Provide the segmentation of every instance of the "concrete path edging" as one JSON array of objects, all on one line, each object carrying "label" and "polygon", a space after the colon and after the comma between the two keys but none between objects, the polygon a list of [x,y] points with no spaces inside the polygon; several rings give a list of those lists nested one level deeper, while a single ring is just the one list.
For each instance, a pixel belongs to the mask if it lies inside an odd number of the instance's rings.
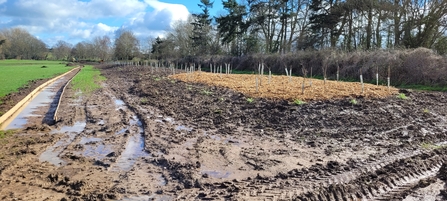
[{"label": "concrete path edging", "polygon": [[2,124],[15,115],[17,111],[18,111],[24,106],[28,103],[28,101],[33,99],[37,93],[38,93],[44,88],[55,81],[66,75],[79,68],[80,67],[76,67],[71,70],[48,81],[41,85],[35,89],[19,102],[12,108],[5,113],[5,114],[0,117],[0,125]]}]

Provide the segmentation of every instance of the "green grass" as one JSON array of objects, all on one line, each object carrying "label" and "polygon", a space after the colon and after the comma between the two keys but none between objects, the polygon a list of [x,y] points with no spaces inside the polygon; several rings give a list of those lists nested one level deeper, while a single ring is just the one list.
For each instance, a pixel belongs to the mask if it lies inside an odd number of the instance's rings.
[{"label": "green grass", "polygon": [[252,98],[248,98],[246,99],[248,103],[253,103],[254,101],[254,99]]},{"label": "green grass", "polygon": [[[17,92],[19,88],[24,87],[31,81],[34,80],[51,78],[64,73],[68,71],[74,67],[65,67],[66,64],[59,61],[46,61],[24,60],[0,60],[0,78],[1,82],[0,87],[0,98],[5,96],[10,93]],[[45,69],[41,67],[46,66]]]},{"label": "green grass", "polygon": [[401,93],[396,97],[403,100],[409,99],[408,98],[404,93]]},{"label": "green grass", "polygon": [[212,95],[212,92],[208,90],[204,89],[201,91],[201,94],[208,95]]},{"label": "green grass", "polygon": [[429,143],[423,142],[421,145],[422,148],[425,149],[439,149],[445,147],[445,145],[436,145],[432,143]]},{"label": "green grass", "polygon": [[9,130],[3,131],[5,130],[0,130],[0,139],[2,139],[10,135],[14,134],[14,130]]},{"label": "green grass", "polygon": [[412,89],[416,90],[431,91],[436,91],[447,92],[447,87],[445,86],[434,86],[418,85],[402,85],[397,87],[400,87],[398,88]]},{"label": "green grass", "polygon": [[351,104],[355,105],[359,102],[355,99],[351,99],[350,102]]},{"label": "green grass", "polygon": [[148,103],[148,99],[146,98],[141,98],[140,101],[142,104],[147,104]]},{"label": "green grass", "polygon": [[106,79],[106,78],[101,75],[99,69],[96,69],[91,66],[85,66],[76,76],[72,81],[71,83],[73,87],[73,89],[83,91],[81,92],[85,94],[89,94],[91,93],[97,89],[101,88],[100,83],[102,81]]},{"label": "green grass", "polygon": [[303,100],[296,99],[295,101],[294,99],[294,104],[298,105],[302,105],[306,103],[307,102],[301,101]]}]

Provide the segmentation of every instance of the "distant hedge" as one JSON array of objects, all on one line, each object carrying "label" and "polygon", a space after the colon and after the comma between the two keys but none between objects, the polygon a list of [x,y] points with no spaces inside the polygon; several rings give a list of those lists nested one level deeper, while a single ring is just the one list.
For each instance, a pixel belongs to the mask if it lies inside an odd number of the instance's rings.
[{"label": "distant hedge", "polygon": [[285,67],[292,68],[293,75],[302,76],[302,67],[306,68],[309,77],[311,69],[313,76],[323,77],[323,62],[326,61],[327,65],[327,75],[328,79],[336,79],[337,65],[339,66],[339,71],[340,79],[349,80],[358,80],[361,71],[366,82],[373,82],[377,69],[379,73],[379,80],[384,83],[388,75],[388,67],[390,67],[391,81],[392,85],[396,86],[403,85],[416,85],[441,86],[447,84],[447,59],[426,48],[418,48],[416,49],[392,50],[364,51],[360,51],[348,53],[328,50],[320,51],[302,51],[281,55],[277,54],[269,55],[250,55],[239,57],[221,56],[199,57],[192,57],[174,61],[170,61],[180,65],[190,63],[201,64],[202,69],[208,68],[210,63],[223,66],[224,63],[230,63],[233,69],[244,71],[257,71],[259,62],[264,62],[266,67],[266,73],[269,69],[276,74],[285,74]]}]

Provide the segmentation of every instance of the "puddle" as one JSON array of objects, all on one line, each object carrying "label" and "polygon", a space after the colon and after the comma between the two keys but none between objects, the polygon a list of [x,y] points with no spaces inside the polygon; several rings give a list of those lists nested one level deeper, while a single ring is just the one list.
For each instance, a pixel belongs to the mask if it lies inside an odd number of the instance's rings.
[{"label": "puddle", "polygon": [[58,156],[62,153],[62,152],[74,139],[76,135],[77,134],[69,134],[67,139],[62,139],[52,146],[46,149],[39,157],[39,161],[44,162],[48,162],[56,166],[66,165],[67,163]]},{"label": "puddle", "polygon": [[44,115],[37,115],[33,114],[39,107],[46,106],[53,102],[53,99],[57,93],[57,87],[60,82],[62,82],[62,80],[58,80],[44,88],[31,100],[23,107],[19,110],[18,114],[8,122],[5,122],[3,127],[1,129],[9,130],[10,129],[19,129],[24,127],[28,121],[29,116],[30,117],[40,117]]},{"label": "puddle", "polygon": [[117,108],[115,109],[117,110],[121,109],[124,105],[125,107],[125,105],[124,101],[119,99],[115,99],[114,101]]},{"label": "puddle", "polygon": [[160,186],[166,186],[167,182],[165,178],[164,178],[162,174],[154,174],[154,177],[157,179],[159,187]]},{"label": "puddle", "polygon": [[174,122],[173,118],[169,117],[167,117],[163,119],[164,121],[172,123]]},{"label": "puddle", "polygon": [[130,121],[130,125],[133,126],[137,126],[138,128],[138,132],[131,136],[130,135],[124,150],[112,168],[113,171],[129,171],[135,163],[138,158],[141,157],[145,157],[150,155],[144,150],[144,130],[142,124],[142,123],[138,118],[137,116],[133,116],[133,117]]},{"label": "puddle", "polygon": [[53,133],[64,133],[68,132],[68,139],[62,139],[52,146],[46,149],[39,157],[39,161],[44,162],[48,162],[52,164],[58,166],[67,164],[66,163],[66,162],[62,160],[59,156],[62,151],[71,143],[72,143],[76,135],[83,131],[87,123],[83,122],[77,122],[72,126],[65,126],[58,130],[54,130],[49,133],[55,134]]},{"label": "puddle", "polygon": [[64,126],[61,128],[57,130],[53,130],[50,132],[51,134],[58,133],[64,133],[69,132],[76,133],[80,133],[84,130],[86,126],[86,122],[77,122],[72,126]]},{"label": "puddle", "polygon": [[102,145],[95,146],[87,145],[82,153],[82,155],[88,157],[93,158],[97,160],[100,160],[105,158],[107,154],[108,154],[114,151],[111,145],[106,145],[100,144]]},{"label": "puddle", "polygon": [[124,134],[127,130],[128,132],[128,128],[124,128],[122,129],[115,134],[119,135]]},{"label": "puddle", "polygon": [[202,174],[206,174],[210,177],[222,179],[223,178],[228,178],[231,174],[230,172],[226,171],[209,170],[201,170]]},{"label": "puddle", "polygon": [[166,195],[152,195],[150,196],[140,196],[125,198],[122,199],[122,201],[146,201],[150,200],[155,201],[169,201],[174,200],[174,198],[170,196]]},{"label": "puddle", "polygon": [[85,144],[95,142],[99,142],[103,140],[100,138],[96,138],[92,137],[88,138],[90,137],[82,137],[80,142],[81,144]]},{"label": "puddle", "polygon": [[179,126],[177,126],[176,129],[178,131],[183,131],[181,130],[189,131],[187,132],[194,130],[191,128],[189,128],[185,126],[181,125]]},{"label": "puddle", "polygon": [[222,138],[216,135],[210,135],[210,138],[214,140],[219,140],[220,142],[221,139]]}]

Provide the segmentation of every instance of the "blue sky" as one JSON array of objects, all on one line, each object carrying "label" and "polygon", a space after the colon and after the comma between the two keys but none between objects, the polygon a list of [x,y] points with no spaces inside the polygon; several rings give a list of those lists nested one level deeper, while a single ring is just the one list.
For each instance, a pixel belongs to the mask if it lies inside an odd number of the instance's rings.
[{"label": "blue sky", "polygon": [[[174,21],[182,20],[186,20],[191,13],[197,13],[201,11],[197,4],[199,4],[201,0],[47,0],[43,1],[33,0],[0,0],[0,29],[19,27],[24,29],[43,41],[50,47],[55,44],[58,40],[63,40],[74,45],[78,42],[92,40],[94,37],[107,35],[113,39],[115,31],[122,28],[133,31],[140,39],[151,37],[162,36]],[[223,12],[221,0],[215,0],[211,15],[216,15]]]}]

